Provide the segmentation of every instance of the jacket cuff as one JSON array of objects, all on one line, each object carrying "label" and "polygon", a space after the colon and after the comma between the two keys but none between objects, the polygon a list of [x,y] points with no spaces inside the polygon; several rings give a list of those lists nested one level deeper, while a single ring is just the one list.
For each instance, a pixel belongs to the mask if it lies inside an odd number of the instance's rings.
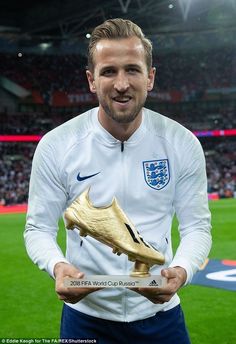
[{"label": "jacket cuff", "polygon": [[61,263],[61,262],[69,264],[71,263],[63,257],[64,258],[59,258],[51,259],[49,263],[48,262],[47,271],[52,278],[55,279],[54,272],[54,268],[57,263]]},{"label": "jacket cuff", "polygon": [[174,258],[169,267],[176,267],[178,266],[184,268],[186,272],[187,276],[186,280],[184,284],[184,286],[190,284],[190,283],[192,279],[194,274],[191,266],[187,260],[183,258],[179,257],[178,258]]}]

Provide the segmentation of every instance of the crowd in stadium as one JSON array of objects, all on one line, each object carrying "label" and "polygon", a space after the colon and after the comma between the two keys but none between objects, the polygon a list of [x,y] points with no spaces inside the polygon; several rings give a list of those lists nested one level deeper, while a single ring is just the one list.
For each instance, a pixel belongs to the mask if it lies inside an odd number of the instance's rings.
[{"label": "crowd in stadium", "polygon": [[[8,205],[26,203],[28,194],[29,178],[30,174],[32,157],[36,147],[36,143],[6,143],[0,142],[0,154],[1,158],[0,163],[0,205]],[[208,180],[208,193],[217,193],[220,198],[236,197],[236,140],[227,140],[224,142],[219,143],[213,142],[210,144],[203,144],[206,156]]]},{"label": "crowd in stadium", "polygon": [[186,96],[194,98],[201,96],[201,92],[208,88],[228,87],[235,86],[236,68],[236,57],[235,50],[233,47],[220,50],[201,51],[182,54],[178,52],[172,54],[168,54],[168,58],[164,55],[153,60],[157,67],[157,76],[158,82],[162,89],[168,90],[172,88],[185,90]]},{"label": "crowd in stadium", "polygon": [[0,142],[0,157],[1,155],[0,164],[0,205],[8,205],[26,203],[28,198],[29,179],[31,168],[31,163],[33,155],[36,145],[33,143],[12,143]]},{"label": "crowd in stadium", "polygon": [[27,54],[20,57],[16,56],[12,56],[12,54],[0,54],[0,75],[4,76],[29,90],[36,90],[40,91],[45,101],[49,103],[52,90],[61,90],[73,92],[73,91],[87,87],[85,71],[86,65],[85,59],[77,55],[63,55],[59,56],[51,55],[42,55],[44,56]]},{"label": "crowd in stadium", "polygon": [[[236,128],[235,104],[233,100],[216,98],[209,102],[205,101],[204,96],[206,89],[235,88],[236,72],[236,53],[230,48],[219,51],[210,51],[184,54],[178,53],[173,53],[167,56],[161,55],[154,59],[154,64],[157,68],[156,89],[158,93],[175,89],[181,91],[184,96],[181,103],[163,108],[159,110],[160,103],[156,102],[150,103],[148,107],[152,108],[176,120],[191,130],[227,129]],[[50,105],[51,93],[56,90],[67,92],[88,91],[87,81],[85,75],[86,59],[77,55],[63,56],[50,56],[24,55],[20,58],[9,54],[0,54],[0,76],[4,76],[30,90],[36,90],[40,92],[45,102]],[[36,143],[6,143],[0,142],[0,204],[7,205],[27,202],[29,178],[33,153],[36,147]],[[204,143],[203,147],[206,155],[209,193],[218,193],[220,197],[236,197],[236,140],[228,140]],[[0,134],[33,134],[42,135],[56,126],[74,116],[79,112],[85,111],[86,106],[58,111],[50,106],[45,110],[6,112],[0,114]]]},{"label": "crowd in stadium", "polygon": [[214,145],[211,150],[209,150],[206,157],[208,178],[208,193],[218,193],[220,198],[225,198],[236,197],[236,141],[225,142],[219,143]]},{"label": "crowd in stadium", "polygon": [[[194,102],[189,104],[188,108],[171,109],[159,109],[159,105],[149,104],[152,109],[165,115],[177,121],[185,126],[190,130],[194,131],[199,130],[230,129],[236,128],[236,119],[234,107],[231,103],[225,104],[220,106],[216,105],[209,109],[205,109],[198,106]],[[65,121],[77,115],[78,109],[74,110],[73,108],[70,110],[66,110],[60,114],[56,110],[44,111],[19,112],[13,113],[0,113],[0,122],[1,134],[35,134],[42,135]],[[85,107],[81,107],[80,114],[87,109]]]},{"label": "crowd in stadium", "polygon": [[[160,54],[154,58],[153,64],[157,69],[157,80],[156,87],[159,91],[180,90],[185,94],[185,100],[202,98],[203,93],[207,88],[230,87],[235,86],[236,72],[236,56],[234,48],[228,47],[218,51],[211,50],[183,53],[179,52],[169,53],[167,59],[165,55]],[[57,56],[53,55],[33,55],[25,54],[21,57],[15,56],[11,54],[0,54],[0,75],[4,76],[12,80],[30,90],[35,89],[41,91],[44,98],[49,101],[51,92],[55,90],[59,90],[67,92],[72,92],[80,90],[88,90],[85,73],[86,63],[86,58],[78,55],[61,55]]]}]

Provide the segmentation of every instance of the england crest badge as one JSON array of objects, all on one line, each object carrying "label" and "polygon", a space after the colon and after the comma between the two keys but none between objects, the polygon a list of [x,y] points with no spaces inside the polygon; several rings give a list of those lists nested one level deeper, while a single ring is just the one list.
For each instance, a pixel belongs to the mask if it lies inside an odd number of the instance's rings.
[{"label": "england crest badge", "polygon": [[169,182],[170,178],[169,164],[168,159],[161,159],[163,160],[159,160],[145,161],[143,162],[144,176],[145,180],[148,185],[149,186],[154,189],[159,190],[163,189]]}]

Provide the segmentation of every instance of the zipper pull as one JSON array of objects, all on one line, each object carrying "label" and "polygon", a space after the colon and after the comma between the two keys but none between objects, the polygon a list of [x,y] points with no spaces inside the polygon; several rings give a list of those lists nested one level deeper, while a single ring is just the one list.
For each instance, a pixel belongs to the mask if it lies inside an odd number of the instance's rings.
[{"label": "zipper pull", "polygon": [[121,152],[125,151],[124,150],[124,142],[121,142]]}]

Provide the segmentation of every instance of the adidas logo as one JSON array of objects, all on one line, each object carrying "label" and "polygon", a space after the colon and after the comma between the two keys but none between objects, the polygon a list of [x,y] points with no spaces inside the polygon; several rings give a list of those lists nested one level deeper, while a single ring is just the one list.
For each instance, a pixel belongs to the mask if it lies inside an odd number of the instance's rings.
[{"label": "adidas logo", "polygon": [[156,280],[152,280],[149,285],[150,286],[158,286],[158,282],[157,284]]}]

